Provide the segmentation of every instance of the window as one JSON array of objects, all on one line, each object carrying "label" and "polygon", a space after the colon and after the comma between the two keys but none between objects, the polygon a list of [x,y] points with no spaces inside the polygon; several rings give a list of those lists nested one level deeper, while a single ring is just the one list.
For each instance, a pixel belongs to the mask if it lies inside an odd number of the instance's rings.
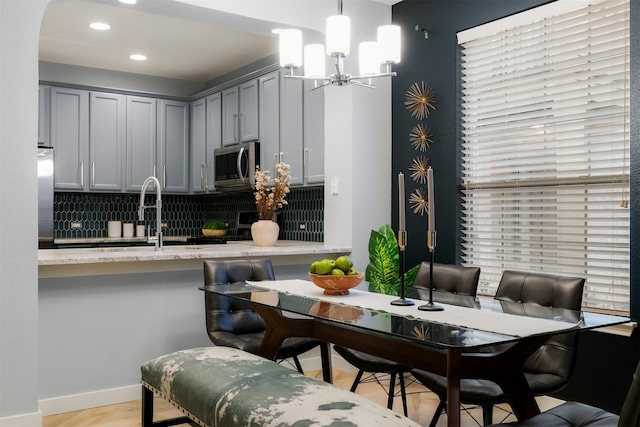
[{"label": "window", "polygon": [[463,217],[463,264],[482,267],[478,293],[492,295],[504,270],[508,269],[585,277],[584,307],[629,312],[629,211],[627,207],[629,191],[629,0],[560,0],[534,9],[458,33],[458,42],[461,48]]}]

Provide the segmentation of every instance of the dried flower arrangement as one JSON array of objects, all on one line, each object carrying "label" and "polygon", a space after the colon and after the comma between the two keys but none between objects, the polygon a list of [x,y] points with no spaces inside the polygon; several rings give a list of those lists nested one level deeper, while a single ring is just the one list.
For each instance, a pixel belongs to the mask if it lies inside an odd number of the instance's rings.
[{"label": "dried flower arrangement", "polygon": [[287,204],[285,197],[290,191],[289,187],[290,175],[290,165],[283,162],[276,164],[276,174],[273,187],[268,188],[268,182],[270,178],[269,171],[262,171],[256,168],[255,176],[256,186],[255,197],[255,201],[260,220],[271,220],[278,209],[280,209]]}]

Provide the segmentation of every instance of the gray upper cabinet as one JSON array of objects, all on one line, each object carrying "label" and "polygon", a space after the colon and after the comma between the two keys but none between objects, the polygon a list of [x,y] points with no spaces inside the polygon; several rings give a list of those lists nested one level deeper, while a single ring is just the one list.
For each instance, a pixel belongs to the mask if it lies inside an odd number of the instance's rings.
[{"label": "gray upper cabinet", "polygon": [[45,146],[51,146],[50,135],[50,87],[40,85],[38,89],[39,110],[38,111],[38,145]]},{"label": "gray upper cabinet", "polygon": [[90,96],[89,117],[89,187],[90,191],[121,191],[123,187],[123,171],[124,147],[126,123],[126,99],[124,95],[96,92],[91,92]]},{"label": "gray upper cabinet", "polygon": [[89,123],[88,119],[89,109],[89,92],[82,90],[52,87],[50,92],[51,102],[51,144],[55,150],[55,162],[54,181],[56,190],[72,190],[81,191],[86,189],[86,175],[88,174],[87,155],[89,132]]},{"label": "gray upper cabinet", "polygon": [[206,191],[206,164],[207,160],[206,155],[206,97],[191,103],[191,107],[190,119],[191,123],[190,144],[190,188],[193,193],[201,193]]},{"label": "gray upper cabinet", "polygon": [[291,168],[291,177],[290,184],[303,184],[303,125],[302,121],[303,109],[303,86],[301,80],[284,80],[282,71],[276,71],[259,78],[260,94],[259,110],[260,124],[260,133],[261,169],[270,171],[272,183],[276,173],[275,165],[280,162],[288,163]]},{"label": "gray upper cabinet", "polygon": [[191,169],[190,174],[191,178],[190,181],[191,191],[195,193],[201,193],[214,190],[214,150],[221,147],[222,135],[221,126],[222,114],[221,110],[222,106],[222,93],[217,93],[191,103],[191,131],[190,148],[191,158],[190,165]]},{"label": "gray upper cabinet", "polygon": [[222,92],[222,144],[226,146],[241,142],[255,140],[259,140],[258,105],[258,80],[254,79],[239,85],[227,89]]},{"label": "gray upper cabinet", "polygon": [[205,176],[205,186],[207,191],[215,190],[214,185],[214,177],[215,167],[214,150],[222,147],[222,93],[217,93],[206,98],[206,153]]},{"label": "gray upper cabinet", "polygon": [[158,179],[160,180],[163,190],[169,193],[185,193],[189,191],[189,103],[179,101],[159,100],[158,105],[158,135],[157,144],[158,164],[160,168]]},{"label": "gray upper cabinet", "polygon": [[157,103],[156,99],[143,97],[136,97],[128,96],[127,101],[127,125],[126,148],[126,189],[130,191],[140,191],[144,180],[150,176],[156,176],[156,163],[157,159],[156,142],[157,125],[156,127]]},{"label": "gray upper cabinet", "polygon": [[305,81],[304,103],[304,181],[309,184],[324,183],[325,179],[324,172],[324,139],[325,135],[324,126],[324,90],[312,90],[314,83],[311,81]]}]

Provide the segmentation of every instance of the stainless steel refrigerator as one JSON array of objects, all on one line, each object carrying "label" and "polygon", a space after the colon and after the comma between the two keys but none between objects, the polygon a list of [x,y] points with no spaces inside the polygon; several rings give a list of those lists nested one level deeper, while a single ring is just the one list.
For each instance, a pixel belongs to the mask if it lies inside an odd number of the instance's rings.
[{"label": "stainless steel refrigerator", "polygon": [[37,170],[38,176],[38,248],[54,248],[54,150],[51,148],[46,148],[38,147],[38,154]]}]

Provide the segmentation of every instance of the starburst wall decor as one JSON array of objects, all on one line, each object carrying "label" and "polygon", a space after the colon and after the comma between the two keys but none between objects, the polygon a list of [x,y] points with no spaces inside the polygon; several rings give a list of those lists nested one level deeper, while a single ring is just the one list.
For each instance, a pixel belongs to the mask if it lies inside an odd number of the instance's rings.
[{"label": "starburst wall decor", "polygon": [[421,188],[417,188],[415,192],[410,195],[409,200],[410,206],[414,213],[415,214],[420,214],[422,217],[427,211],[428,205],[426,192]]},{"label": "starburst wall decor", "polygon": [[422,184],[426,184],[427,180],[428,157],[421,156],[415,159],[414,159],[412,164],[409,169],[412,173],[411,174],[411,178],[416,182]]},{"label": "starburst wall decor", "polygon": [[431,87],[422,80],[421,84],[415,83],[410,87],[406,94],[406,99],[405,103],[406,107],[416,119],[421,120],[427,117],[430,113],[429,109],[435,110],[435,98],[434,93]]},{"label": "starburst wall decor", "polygon": [[432,142],[432,135],[429,129],[425,127],[421,122],[420,124],[413,128],[410,134],[410,141],[416,150],[425,151],[429,148]]}]

